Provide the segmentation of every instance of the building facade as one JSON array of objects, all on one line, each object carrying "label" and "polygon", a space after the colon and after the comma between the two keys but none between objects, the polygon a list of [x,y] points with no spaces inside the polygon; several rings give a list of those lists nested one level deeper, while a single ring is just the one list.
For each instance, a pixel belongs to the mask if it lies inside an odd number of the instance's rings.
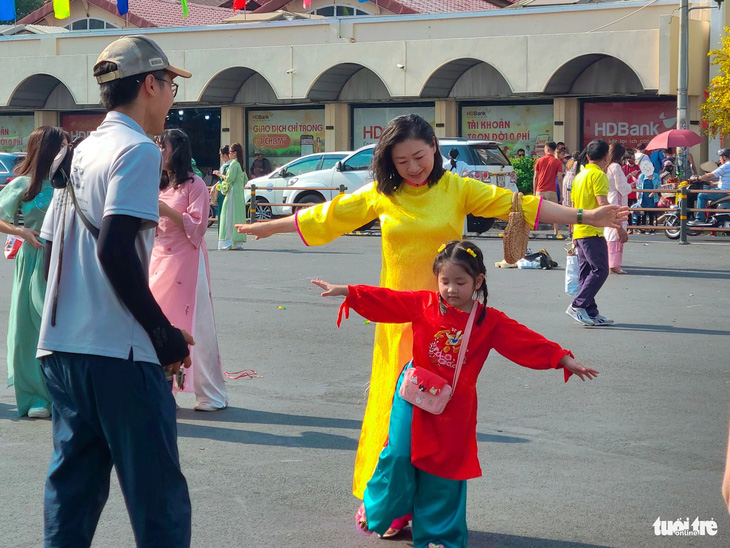
[{"label": "building facade", "polygon": [[[217,125],[198,146],[205,146],[208,156],[222,144],[241,142],[249,155],[259,147],[278,165],[309,150],[310,144],[328,150],[350,150],[376,139],[389,118],[405,112],[417,112],[433,123],[438,136],[461,136],[502,141],[511,151],[522,147],[530,154],[548,140],[564,141],[571,150],[579,150],[592,136],[623,142],[631,146],[675,125],[678,54],[677,2],[660,0],[650,5],[630,0],[624,2],[499,9],[462,13],[383,15],[241,22],[238,14],[234,23],[185,27],[73,31],[61,34],[0,37],[0,49],[6,76],[0,83],[0,130],[11,121],[17,128],[51,122],[86,131],[99,121],[98,88],[92,76],[93,63],[104,46],[121,34],[143,32],[159,42],[173,63],[192,71],[193,78],[181,82],[170,124],[184,124],[187,117],[199,117],[190,130],[202,130],[205,123]],[[708,82],[711,10],[697,10],[690,21],[690,128],[700,132],[700,105]],[[695,158],[707,159],[707,147],[699,146],[692,151]],[[714,14],[725,22],[725,12]]]}]

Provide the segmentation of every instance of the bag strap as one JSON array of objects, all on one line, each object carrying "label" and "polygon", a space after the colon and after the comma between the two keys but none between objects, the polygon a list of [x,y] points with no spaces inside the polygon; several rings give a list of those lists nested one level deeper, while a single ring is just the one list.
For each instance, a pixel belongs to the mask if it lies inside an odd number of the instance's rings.
[{"label": "bag strap", "polygon": [[74,206],[75,210],[79,217],[82,222],[92,235],[96,239],[98,240],[100,232],[98,228],[97,228],[90,222],[81,209],[77,201],[73,187],[73,184],[69,179],[67,183],[67,188],[71,196]]},{"label": "bag strap", "polygon": [[459,377],[461,369],[466,353],[468,344],[472,329],[473,324],[478,306],[478,302],[474,302],[467,323],[466,327],[462,336],[459,353],[456,366],[450,399],[453,397]]}]

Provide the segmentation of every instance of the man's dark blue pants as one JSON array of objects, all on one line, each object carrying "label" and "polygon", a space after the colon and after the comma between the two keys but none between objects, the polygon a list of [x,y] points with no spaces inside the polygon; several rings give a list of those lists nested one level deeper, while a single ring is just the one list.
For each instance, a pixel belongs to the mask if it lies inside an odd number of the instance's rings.
[{"label": "man's dark blue pants", "polygon": [[604,284],[609,274],[608,252],[607,243],[604,237],[594,236],[595,237],[579,238],[574,240],[579,260],[579,291],[571,305],[575,308],[584,308],[592,319],[599,314],[595,300],[595,297]]},{"label": "man's dark blue pants", "polygon": [[190,546],[191,508],[187,485],[179,464],[174,400],[162,368],[157,364],[89,355],[56,352],[40,360],[52,401],[53,452],[45,488],[44,512],[46,548],[80,548],[90,546],[101,513],[109,494],[110,474],[113,465],[116,469],[138,547],[185,548]]}]

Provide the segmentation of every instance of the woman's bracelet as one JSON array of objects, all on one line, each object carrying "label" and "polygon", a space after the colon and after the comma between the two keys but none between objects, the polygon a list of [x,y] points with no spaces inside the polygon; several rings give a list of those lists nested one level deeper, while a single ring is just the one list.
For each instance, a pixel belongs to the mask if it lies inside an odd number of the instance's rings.
[{"label": "woman's bracelet", "polygon": [[575,224],[583,224],[583,209],[581,208],[580,207],[577,211],[577,223]]}]

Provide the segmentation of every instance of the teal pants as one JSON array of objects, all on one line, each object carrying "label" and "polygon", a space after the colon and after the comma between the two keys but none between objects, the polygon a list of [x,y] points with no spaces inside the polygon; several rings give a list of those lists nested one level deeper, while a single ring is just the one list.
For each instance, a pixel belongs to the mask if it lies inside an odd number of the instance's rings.
[{"label": "teal pants", "polygon": [[466,481],[445,479],[425,472],[414,467],[411,463],[411,432],[412,406],[397,394],[403,379],[402,374],[397,384],[390,417],[388,443],[381,453],[376,469],[364,492],[364,503],[369,530],[382,535],[389,527],[393,520],[412,512],[413,548],[428,548],[429,544],[442,545],[446,548],[465,548],[467,544],[466,503]]}]

